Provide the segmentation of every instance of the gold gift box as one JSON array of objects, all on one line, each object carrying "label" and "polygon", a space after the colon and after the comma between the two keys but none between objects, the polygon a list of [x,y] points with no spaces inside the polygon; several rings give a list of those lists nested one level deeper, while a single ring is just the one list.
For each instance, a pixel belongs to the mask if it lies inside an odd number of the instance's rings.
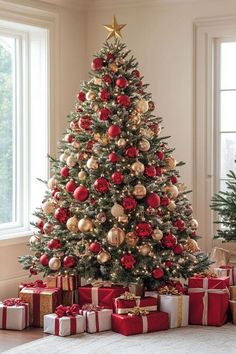
[{"label": "gold gift box", "polygon": [[62,290],[73,291],[71,290],[76,290],[79,285],[79,276],[71,275],[64,275],[66,276],[59,275],[55,276],[49,275],[47,278],[47,287],[50,288],[61,288]]}]

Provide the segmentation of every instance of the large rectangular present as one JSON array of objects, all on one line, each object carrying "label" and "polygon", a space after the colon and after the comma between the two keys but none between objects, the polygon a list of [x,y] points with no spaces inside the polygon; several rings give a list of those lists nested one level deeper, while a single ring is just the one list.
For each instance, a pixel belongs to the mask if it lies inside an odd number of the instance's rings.
[{"label": "large rectangular present", "polygon": [[49,314],[44,316],[44,332],[46,333],[53,334],[59,336],[67,336],[84,332],[84,319],[82,315],[57,317],[57,314]]},{"label": "large rectangular present", "polygon": [[76,290],[79,285],[80,287],[80,280],[79,276],[75,275],[50,275],[48,276],[47,277],[47,287],[50,288],[60,288],[65,291],[71,291]]},{"label": "large rectangular present", "polygon": [[221,266],[218,268],[214,268],[214,272],[216,273],[218,277],[229,277],[229,285],[236,285],[236,268],[234,266],[226,265],[225,266]]},{"label": "large rectangular present", "polygon": [[152,312],[146,315],[132,315],[128,314],[126,315],[112,314],[112,330],[127,336],[130,335],[166,330],[169,328],[168,318],[168,314],[160,311]]},{"label": "large rectangular present", "polygon": [[27,327],[29,326],[29,304],[25,302],[18,298],[10,298],[12,299],[7,299],[2,302],[4,303],[0,303],[0,329],[17,330],[22,330]]},{"label": "large rectangular present", "polygon": [[20,298],[25,301],[29,303],[30,321],[30,325],[37,327],[43,327],[43,319],[44,315],[53,313],[58,305],[61,303],[61,290],[57,288],[53,289],[41,288],[28,288],[24,287],[20,292]]},{"label": "large rectangular present", "polygon": [[98,306],[102,306],[105,308],[109,309],[113,309],[113,299],[117,297],[118,297],[126,291],[128,291],[128,289],[120,285],[112,285],[108,287],[106,286],[97,286],[87,285],[78,288],[78,300],[80,305],[82,306],[86,304],[92,304]]},{"label": "large rectangular present", "polygon": [[229,304],[229,277],[214,278],[200,277],[197,276],[189,278],[189,286],[188,290],[189,298],[189,324],[207,325],[220,326],[224,324],[227,320],[227,315]]},{"label": "large rectangular present", "polygon": [[104,331],[111,330],[111,316],[113,312],[112,309],[108,309],[100,308],[96,306],[90,304],[86,304],[88,305],[84,305],[80,311],[84,318],[84,330],[89,333],[95,333]]},{"label": "large rectangular present", "polygon": [[169,327],[172,328],[187,326],[188,325],[189,313],[189,296],[187,295],[183,295],[179,294],[181,295],[160,295],[160,310],[168,313],[169,317]]},{"label": "large rectangular present", "polygon": [[157,311],[158,303],[157,298],[151,297],[145,297],[141,298],[131,293],[124,293],[119,297],[115,299],[114,300],[114,307],[115,313],[120,314],[126,314],[135,307],[139,307],[148,311]]}]

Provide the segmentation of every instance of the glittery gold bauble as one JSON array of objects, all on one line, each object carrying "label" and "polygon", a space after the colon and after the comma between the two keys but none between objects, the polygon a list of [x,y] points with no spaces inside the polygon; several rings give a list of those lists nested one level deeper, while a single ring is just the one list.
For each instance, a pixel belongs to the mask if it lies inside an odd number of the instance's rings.
[{"label": "glittery gold bauble", "polygon": [[166,193],[170,193],[171,194],[171,198],[176,199],[179,193],[178,188],[174,185],[168,185],[164,187],[164,190]]},{"label": "glittery gold bauble", "polygon": [[111,257],[110,253],[104,250],[102,250],[97,256],[97,261],[101,264],[103,264],[107,262],[111,259]]},{"label": "glittery gold bauble", "polygon": [[120,138],[117,142],[118,147],[121,148],[125,146],[126,144],[126,140],[124,138]]},{"label": "glittery gold bauble", "polygon": [[199,245],[198,244],[196,240],[189,238],[188,238],[185,245],[184,246],[184,250],[190,253],[194,253],[200,251]]},{"label": "glittery gold bauble", "polygon": [[153,240],[158,241],[159,241],[163,238],[163,234],[161,230],[157,228],[158,229],[154,229],[152,235]]},{"label": "glittery gold bauble", "polygon": [[99,142],[103,145],[107,145],[109,142],[109,138],[107,134],[104,134],[100,137]]},{"label": "glittery gold bauble", "polygon": [[167,207],[168,210],[170,211],[174,211],[176,209],[176,205],[174,201],[170,201],[170,202]]},{"label": "glittery gold bauble", "polygon": [[147,128],[141,128],[140,131],[140,135],[146,137],[147,139],[151,139],[153,138],[155,134],[151,129]]},{"label": "glittery gold bauble", "polygon": [[152,249],[150,244],[144,244],[140,246],[139,249],[139,253],[144,256],[146,256],[151,252],[151,248]]},{"label": "glittery gold bauble", "polygon": [[53,202],[49,200],[48,200],[42,204],[42,209],[44,213],[48,214],[52,214],[55,210],[56,208]]},{"label": "glittery gold bauble", "polygon": [[101,86],[102,84],[102,79],[98,78],[95,77],[93,80],[95,85],[97,85]]},{"label": "glittery gold bauble", "polygon": [[84,219],[79,220],[78,225],[79,230],[82,232],[89,232],[93,230],[93,223],[91,219],[87,218],[82,218]]},{"label": "glittery gold bauble", "polygon": [[153,101],[149,101],[148,103],[149,109],[149,111],[154,111],[155,109],[155,103]]},{"label": "glittery gold bauble", "polygon": [[198,221],[196,219],[192,219],[190,223],[190,227],[193,229],[197,229],[198,227]]},{"label": "glittery gold bauble", "polygon": [[53,223],[52,225],[50,222],[48,222],[44,224],[43,229],[43,230],[46,235],[50,235],[54,229]]},{"label": "glittery gold bauble", "polygon": [[164,163],[165,161],[165,166],[166,170],[171,170],[175,168],[176,166],[176,161],[174,157],[173,156],[169,156],[165,158]]},{"label": "glittery gold bauble", "polygon": [[143,163],[139,162],[141,161],[138,161],[134,162],[131,166],[131,168],[135,173],[137,176],[139,173],[143,173],[145,168]]},{"label": "glittery gold bauble", "polygon": [[127,215],[123,215],[118,217],[118,222],[124,224],[128,223],[129,219]]},{"label": "glittery gold bauble", "polygon": [[74,232],[74,233],[78,232],[78,220],[76,216],[72,216],[74,217],[69,218],[67,221],[66,225],[69,231]]},{"label": "glittery gold bauble", "polygon": [[119,246],[124,242],[125,238],[125,234],[123,230],[121,228],[117,227],[112,227],[114,228],[110,229],[107,235],[107,241],[110,245],[118,247]]},{"label": "glittery gold bauble", "polygon": [[49,179],[48,184],[49,189],[51,189],[51,190],[57,187],[58,181],[55,177],[53,177]]},{"label": "glittery gold bauble", "polygon": [[149,108],[148,103],[146,100],[142,99],[139,101],[138,101],[135,107],[138,112],[141,113],[145,113],[147,112]]},{"label": "glittery gold bauble", "polygon": [[60,155],[59,160],[62,162],[66,161],[66,159],[67,159],[69,155],[65,153],[64,153]]},{"label": "glittery gold bauble", "polygon": [[118,217],[123,215],[124,213],[124,209],[120,204],[116,203],[112,206],[111,211],[111,213],[113,216],[118,218]]},{"label": "glittery gold bauble", "polygon": [[147,152],[150,148],[150,144],[148,140],[143,138],[143,139],[139,141],[138,146],[140,151]]},{"label": "glittery gold bauble", "polygon": [[66,164],[70,167],[74,167],[76,164],[76,160],[74,156],[72,155],[70,155],[66,160]]},{"label": "glittery gold bauble", "polygon": [[91,156],[88,160],[86,164],[89,169],[93,169],[94,170],[98,169],[98,163],[95,157],[93,156]]},{"label": "glittery gold bauble", "polygon": [[111,71],[115,73],[118,71],[118,68],[116,64],[114,63],[110,63],[108,66]]},{"label": "glittery gold bauble", "polygon": [[106,219],[106,214],[103,212],[101,212],[97,214],[96,219],[99,223],[104,223],[105,222],[107,218]]},{"label": "glittery gold bauble", "polygon": [[78,177],[81,181],[86,180],[87,176],[87,175],[85,171],[81,171],[78,173]]},{"label": "glittery gold bauble", "polygon": [[135,234],[134,232],[130,232],[128,233],[127,233],[125,238],[126,242],[127,245],[131,247],[137,246],[136,245],[138,241],[138,237]]},{"label": "glittery gold bauble", "polygon": [[90,101],[95,99],[95,93],[92,91],[88,91],[86,94],[86,98],[89,102]]},{"label": "glittery gold bauble", "polygon": [[133,192],[133,196],[134,195],[136,199],[141,199],[145,197],[147,193],[145,186],[140,183],[138,183],[138,184],[134,186]]},{"label": "glittery gold bauble", "polygon": [[52,257],[49,261],[48,265],[51,270],[59,270],[61,266],[61,262],[59,258],[55,257]]},{"label": "glittery gold bauble", "polygon": [[136,130],[137,126],[141,123],[141,118],[139,114],[132,114],[134,115],[130,115],[129,118],[129,122],[132,126],[131,125],[131,129],[133,125]]}]

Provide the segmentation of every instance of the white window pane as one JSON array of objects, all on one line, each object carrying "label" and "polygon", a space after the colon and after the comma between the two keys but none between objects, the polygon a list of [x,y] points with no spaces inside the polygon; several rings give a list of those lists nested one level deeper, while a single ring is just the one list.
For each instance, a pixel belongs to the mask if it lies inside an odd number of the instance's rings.
[{"label": "white window pane", "polygon": [[220,122],[220,130],[223,131],[236,131],[236,91],[222,91],[221,94],[221,101]]},{"label": "white window pane", "polygon": [[230,170],[232,170],[236,172],[236,165],[234,161],[236,157],[236,133],[221,133],[221,143],[220,164],[220,178],[224,179],[227,178],[226,175],[229,171]]},{"label": "white window pane", "polygon": [[13,143],[14,129],[14,63],[15,39],[3,36],[0,36],[0,224],[10,223],[14,221],[14,214],[13,197],[15,180],[14,182],[14,147]]},{"label": "white window pane", "polygon": [[236,89],[236,42],[225,42],[221,44],[221,89]]},{"label": "white window pane", "polygon": [[226,192],[227,190],[226,181],[224,180],[220,180],[220,189],[219,190],[223,192]]}]

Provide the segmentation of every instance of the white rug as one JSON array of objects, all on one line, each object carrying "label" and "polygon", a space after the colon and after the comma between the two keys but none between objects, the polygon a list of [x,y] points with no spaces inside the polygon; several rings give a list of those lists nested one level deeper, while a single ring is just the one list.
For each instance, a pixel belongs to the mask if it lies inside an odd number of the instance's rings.
[{"label": "white rug", "polygon": [[203,354],[236,354],[236,326],[228,324],[222,327],[214,327],[192,326],[154,333],[138,335],[128,337],[112,332],[105,332],[97,334],[85,334],[68,337],[63,337],[49,336],[17,347],[0,354],[56,354],[60,353],[65,354],[154,354],[194,354],[198,353]]}]

